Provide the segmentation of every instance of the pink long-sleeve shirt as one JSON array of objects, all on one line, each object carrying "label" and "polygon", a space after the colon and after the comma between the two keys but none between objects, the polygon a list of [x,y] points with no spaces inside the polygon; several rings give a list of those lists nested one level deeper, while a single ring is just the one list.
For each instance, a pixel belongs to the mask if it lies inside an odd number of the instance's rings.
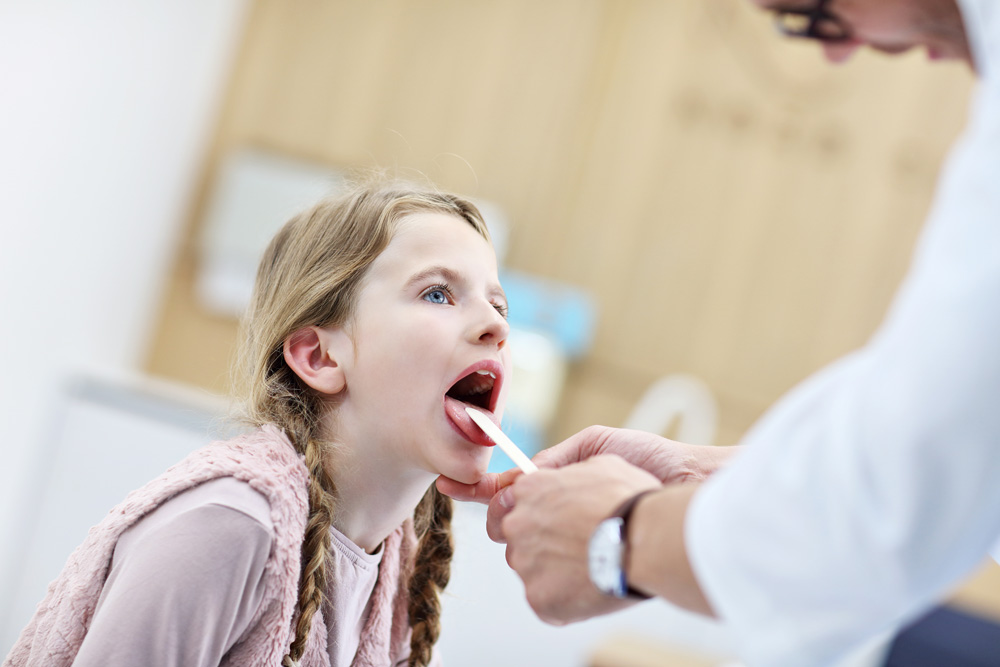
[{"label": "pink long-sleeve shirt", "polygon": [[[111,664],[141,664],[151,667],[216,667],[230,648],[242,638],[260,605],[264,603],[263,572],[275,533],[267,500],[244,482],[228,477],[207,482],[170,500],[124,533],[116,546],[109,576],[99,600],[92,624],[73,667],[101,667]],[[382,552],[370,555],[332,528],[332,556],[330,560],[326,608],[327,645],[332,667],[351,665],[368,613]]]}]

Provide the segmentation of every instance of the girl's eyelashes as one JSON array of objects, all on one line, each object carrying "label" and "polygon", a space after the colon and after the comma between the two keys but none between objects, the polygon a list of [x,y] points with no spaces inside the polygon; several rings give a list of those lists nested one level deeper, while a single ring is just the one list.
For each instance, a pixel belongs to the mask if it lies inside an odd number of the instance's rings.
[{"label": "girl's eyelashes", "polygon": [[434,285],[425,290],[422,295],[423,299],[432,303],[439,304],[451,304],[454,302],[451,289],[447,284]]},{"label": "girl's eyelashes", "polygon": [[[421,298],[426,301],[436,304],[447,305],[454,305],[455,301],[452,290],[450,286],[442,283],[430,286],[421,294]],[[491,304],[505,320],[508,316],[508,307],[506,303],[502,302],[496,302]]]}]

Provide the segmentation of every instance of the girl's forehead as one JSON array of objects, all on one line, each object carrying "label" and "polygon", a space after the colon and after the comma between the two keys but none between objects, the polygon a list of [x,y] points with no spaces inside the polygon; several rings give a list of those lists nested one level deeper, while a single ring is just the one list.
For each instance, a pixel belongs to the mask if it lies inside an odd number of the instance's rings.
[{"label": "girl's forehead", "polygon": [[424,266],[437,265],[450,267],[453,271],[474,274],[485,272],[495,277],[497,268],[495,253],[487,240],[467,221],[455,215],[436,212],[423,212],[408,215],[401,219],[390,242],[373,263],[370,273],[371,277],[408,274]]},{"label": "girl's forehead", "polygon": [[443,234],[454,233],[456,229],[462,229],[466,228],[477,236],[482,237],[472,224],[466,219],[455,213],[428,210],[413,212],[400,217],[397,222],[394,237],[404,233],[422,232],[431,235],[439,233]]},{"label": "girl's forehead", "polygon": [[493,256],[493,251],[488,241],[466,220],[457,216],[444,213],[430,212],[411,214],[401,219],[390,242],[382,254],[399,253],[439,253],[475,251]]}]

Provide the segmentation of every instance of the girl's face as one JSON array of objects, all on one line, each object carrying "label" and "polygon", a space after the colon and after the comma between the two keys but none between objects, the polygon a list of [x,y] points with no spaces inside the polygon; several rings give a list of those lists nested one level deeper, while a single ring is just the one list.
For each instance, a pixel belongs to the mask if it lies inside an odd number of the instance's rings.
[{"label": "girl's face", "polygon": [[426,212],[403,217],[392,241],[370,266],[358,298],[354,316],[345,331],[337,353],[347,382],[334,417],[339,440],[349,438],[363,453],[383,457],[386,465],[443,475],[467,483],[476,482],[486,471],[493,445],[471,421],[463,408],[474,404],[499,422],[503,410],[511,359],[507,346],[506,298],[498,280],[497,262],[491,246],[468,222],[448,214]]}]

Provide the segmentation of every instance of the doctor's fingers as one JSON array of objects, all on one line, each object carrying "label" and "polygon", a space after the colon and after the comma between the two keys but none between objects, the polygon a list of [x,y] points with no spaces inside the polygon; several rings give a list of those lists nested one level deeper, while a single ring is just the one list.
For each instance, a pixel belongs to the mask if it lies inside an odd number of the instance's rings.
[{"label": "doctor's fingers", "polygon": [[[528,515],[532,516],[533,508],[539,507],[539,495],[547,493],[552,476],[559,474],[555,471],[541,469],[529,475],[525,475],[518,472],[510,477],[510,482],[491,499],[487,514],[487,532],[491,540],[498,543],[507,543],[507,530],[505,526],[506,521],[511,512],[519,505],[527,511]],[[510,471],[502,474],[507,475]]]},{"label": "doctor's fingers", "polygon": [[487,533],[491,540],[497,543],[503,544],[507,541],[503,530],[502,523],[505,518],[513,508],[502,504],[500,498],[502,493],[511,498],[509,491],[501,491],[494,496],[490,502],[487,511]]},{"label": "doctor's fingers", "polygon": [[509,566],[518,574],[524,585],[525,595],[530,607],[541,620],[552,625],[563,625],[620,609],[628,604],[602,594],[591,584],[587,572],[586,558],[575,540],[551,539],[550,535],[528,528],[508,543],[505,555]]},{"label": "doctor's fingers", "polygon": [[559,443],[543,450],[532,459],[541,468],[558,468],[585,460],[595,455],[601,454],[604,446],[614,429],[602,426],[590,426]]},{"label": "doctor's fingers", "polygon": [[546,562],[553,552],[559,549],[546,546],[544,534],[538,523],[534,521],[523,513],[520,513],[512,519],[508,516],[504,521],[505,534],[507,538],[507,545],[505,551],[505,558],[508,566],[518,574],[526,586],[533,585],[540,574],[547,567]]},{"label": "doctor's fingers", "polygon": [[667,439],[655,434],[642,431],[601,426],[591,426],[571,436],[562,442],[539,453],[533,460],[539,468],[561,468],[578,463],[585,463],[598,456],[616,455],[634,466],[644,469],[665,483],[679,476],[683,477],[687,470],[687,463],[693,446]]}]

